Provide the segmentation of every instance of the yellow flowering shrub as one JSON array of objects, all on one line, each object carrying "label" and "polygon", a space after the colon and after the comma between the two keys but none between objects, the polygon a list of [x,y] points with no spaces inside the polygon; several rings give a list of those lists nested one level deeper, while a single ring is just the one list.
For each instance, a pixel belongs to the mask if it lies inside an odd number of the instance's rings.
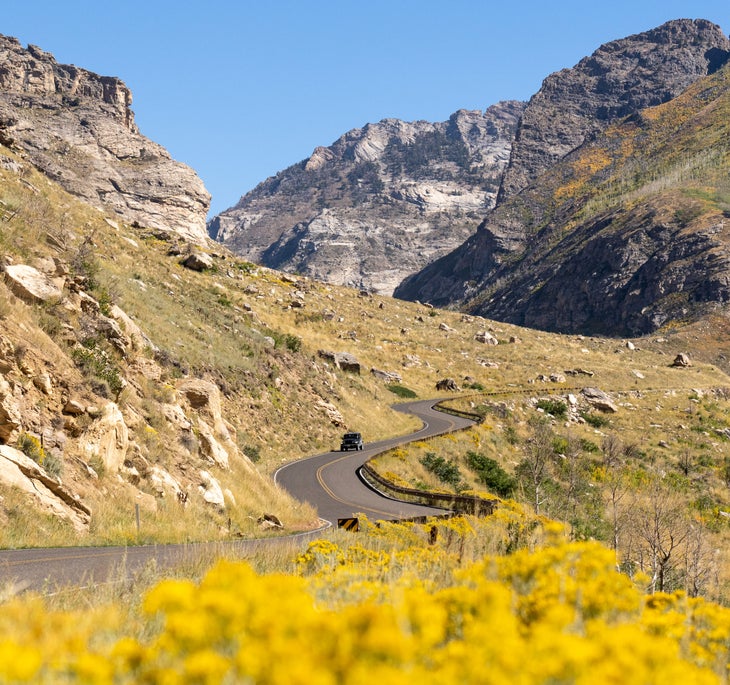
[{"label": "yellow flowering shrub", "polygon": [[520,517],[517,510],[504,514],[507,520],[458,518],[421,524],[363,523],[363,533],[312,542],[296,559],[291,573],[258,574],[245,562],[220,561],[200,581],[162,580],[147,593],[135,618],[122,623],[118,606],[78,614],[48,611],[40,599],[17,599],[4,605],[0,617],[0,683],[140,683],[181,684],[247,683],[261,685],[398,685],[408,681],[426,685],[569,683],[684,683],[726,683],[730,644],[730,609],[677,593],[646,596],[626,577],[615,571],[615,555],[595,542],[567,542],[561,526],[541,521],[541,544],[518,547],[512,554],[480,554],[481,540],[491,530],[495,539]]}]

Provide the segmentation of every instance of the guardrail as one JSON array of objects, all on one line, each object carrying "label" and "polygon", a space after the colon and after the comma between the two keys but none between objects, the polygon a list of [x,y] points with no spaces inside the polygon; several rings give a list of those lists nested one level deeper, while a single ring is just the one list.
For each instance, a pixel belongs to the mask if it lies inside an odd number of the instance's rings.
[{"label": "guardrail", "polygon": [[473,496],[428,492],[399,486],[389,481],[378,473],[366,462],[358,471],[358,475],[371,487],[387,495],[396,499],[443,508],[459,513],[465,513],[480,516],[491,515],[498,504],[498,500],[488,500]]},{"label": "guardrail", "polygon": [[[390,497],[415,503],[444,508],[456,513],[470,514],[480,516],[491,515],[498,504],[498,500],[488,500],[474,496],[428,492],[396,485],[375,471],[370,464],[371,458],[358,469],[358,475],[368,486]],[[443,407],[443,401],[433,405],[436,410],[470,419],[477,423],[482,423],[486,417],[478,414],[448,407]]]}]

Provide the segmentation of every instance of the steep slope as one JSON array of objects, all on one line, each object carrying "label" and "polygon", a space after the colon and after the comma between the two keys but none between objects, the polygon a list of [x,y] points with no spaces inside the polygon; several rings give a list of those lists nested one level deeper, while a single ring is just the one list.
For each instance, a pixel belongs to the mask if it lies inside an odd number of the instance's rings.
[{"label": "steep slope", "polygon": [[318,147],[310,158],[275,175],[244,196],[237,205],[216,217],[209,226],[210,235],[246,259],[282,270],[304,274],[333,283],[362,287],[389,294],[404,277],[463,242],[473,231],[486,210],[492,207],[523,104],[505,101],[482,112],[457,111],[447,122],[437,123],[386,120],[348,132],[328,148]]},{"label": "steep slope", "polygon": [[[605,45],[575,68],[550,76],[525,110],[500,194],[504,200],[482,223],[478,232],[453,252],[403,282],[395,291],[395,297],[424,300],[443,306],[461,306],[477,296],[484,312],[492,290],[498,290],[509,280],[516,264],[523,264],[520,257],[535,241],[534,234],[542,230],[542,235],[551,234],[553,246],[560,221],[571,221],[572,205],[560,205],[547,189],[554,183],[555,161],[586,139],[591,140],[613,119],[653,100],[667,101],[703,73],[715,72],[730,53],[730,43],[715,26],[705,21],[677,20],[650,32]],[[578,174],[581,178],[592,170],[603,171],[607,163],[599,154],[596,159],[588,159]],[[579,324],[551,323],[553,330],[591,330],[588,313]],[[524,322],[521,309],[504,315]],[[647,324],[633,324],[624,330],[648,330]],[[529,293],[518,291],[508,299],[528,297]],[[534,177],[533,187],[517,192]],[[559,115],[559,103],[564,103],[565,115]],[[632,153],[642,155],[639,146]]]},{"label": "steep slope", "polygon": [[24,50],[15,38],[0,36],[0,141],[25,154],[31,162],[68,191],[94,206],[113,212],[127,222],[172,231],[202,244],[207,238],[205,223],[210,197],[202,182],[192,169],[172,159],[166,149],[139,134],[131,108],[132,94],[124,83],[117,78],[100,76],[75,66],[58,64],[52,56],[33,45]]},{"label": "steep slope", "polygon": [[613,121],[644,108],[660,104],[678,95],[695,80],[714,71],[724,63],[730,50],[730,42],[718,26],[705,20],[680,19],[668,22],[658,28],[605,44],[572,68],[559,71],[547,77],[538,92],[530,100],[521,119],[499,194],[500,201],[520,191],[556,162]]},{"label": "steep slope", "polygon": [[730,299],[730,235],[726,227],[730,212],[730,140],[727,123],[730,117],[730,63],[716,73],[696,82],[675,100],[627,118],[565,158],[531,186],[499,207],[474,239],[418,276],[436,302],[455,295],[464,309],[503,320],[555,331],[639,335],[673,322],[697,319],[711,311],[721,311]]}]

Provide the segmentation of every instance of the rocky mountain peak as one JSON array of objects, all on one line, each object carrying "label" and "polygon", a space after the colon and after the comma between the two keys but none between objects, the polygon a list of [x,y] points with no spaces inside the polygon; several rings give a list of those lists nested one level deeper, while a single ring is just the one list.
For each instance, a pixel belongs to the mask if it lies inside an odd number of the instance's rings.
[{"label": "rocky mountain peak", "polygon": [[[566,96],[566,111],[579,112],[586,102],[595,112],[603,99],[605,112],[618,112],[623,103],[659,102],[603,125],[519,191],[507,196],[486,218],[479,231],[456,250],[402,283],[395,296],[455,307],[495,319],[547,330],[605,335],[642,335],[679,320],[694,319],[727,306],[730,267],[725,226],[730,213],[727,192],[726,124],[730,110],[730,68],[727,39],[707,22],[679,21],[656,30],[653,44],[641,36],[610,44],[576,66],[577,74],[561,72],[547,79],[542,91],[527,105],[521,126],[528,120],[542,127],[543,140],[567,141],[565,123],[548,104],[557,84],[577,86]],[[621,59],[615,62],[617,73],[603,71],[605,88],[593,81],[594,91],[580,91],[588,69],[617,52],[628,55],[630,43],[652,68],[627,67]],[[527,128],[529,141],[517,138],[513,151],[521,163],[510,170],[537,173],[540,164],[549,164],[549,153],[539,157],[538,135]],[[669,98],[672,86],[660,87],[662,68],[669,84],[680,84],[682,71],[693,80],[680,94]],[[689,35],[710,36],[713,41],[700,44],[685,38]],[[684,57],[677,58],[677,36],[685,37]],[[629,72],[636,85],[625,89]],[[657,56],[666,52],[666,63]]]},{"label": "rocky mountain peak", "polygon": [[668,22],[655,29],[604,44],[573,67],[555,72],[545,79],[540,90],[530,99],[520,122],[512,150],[510,161],[499,191],[499,201],[516,194],[552,165],[611,122],[641,109],[663,103],[678,95],[697,79],[715,71],[727,60],[730,53],[730,41],[718,26],[706,20],[681,19]]},{"label": "rocky mountain peak", "polygon": [[93,99],[110,106],[109,110],[131,131],[137,132],[133,113],[131,109],[132,95],[128,87],[119,78],[102,76],[75,66],[58,64],[53,55],[34,45],[29,45],[25,50],[16,38],[0,35],[0,90],[40,96],[58,95],[69,100],[79,97]]},{"label": "rocky mountain peak", "polygon": [[96,74],[73,65],[59,64],[51,54],[34,45],[23,48],[17,39],[0,35],[0,141],[23,153],[37,167],[71,193],[101,209],[114,212],[127,222],[177,233],[194,242],[204,242],[207,238],[205,223],[210,197],[202,182],[192,169],[172,159],[165,149],[140,134],[134,120],[131,91],[120,79]]},{"label": "rocky mountain peak", "polygon": [[387,119],[351,130],[328,147],[317,147],[309,158],[269,178],[243,197],[236,206],[220,214],[209,225],[210,235],[244,257],[270,267],[388,294],[403,278],[463,242],[475,230],[484,212],[493,206],[523,102],[503,102],[482,111],[458,110],[447,121],[436,123]]}]

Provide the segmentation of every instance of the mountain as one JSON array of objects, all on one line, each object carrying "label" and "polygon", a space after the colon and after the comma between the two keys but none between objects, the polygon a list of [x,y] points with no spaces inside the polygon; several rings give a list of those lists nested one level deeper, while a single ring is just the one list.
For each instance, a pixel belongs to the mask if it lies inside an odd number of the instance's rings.
[{"label": "mountain", "polygon": [[604,128],[609,123],[647,107],[658,105],[676,96],[697,79],[715,71],[726,60],[730,44],[720,28],[707,20],[683,20],[669,21],[658,28],[605,44],[572,68],[559,71],[547,77],[539,90],[530,100],[520,121],[509,162],[500,189],[500,200],[517,193],[571,151]]},{"label": "mountain", "polygon": [[[723,235],[727,168],[725,124],[727,117],[727,61],[730,43],[717,27],[704,21],[677,20],[655,30],[606,45],[570,71],[549,77],[525,110],[501,192],[502,200],[464,245],[404,281],[395,291],[395,296],[457,307],[498,319],[556,331],[623,335],[647,333],[670,321],[699,315],[726,300],[727,265]],[[546,117],[547,101],[559,102],[562,89],[571,110],[614,111],[615,118],[605,117],[587,133],[565,138],[564,118]],[[664,89],[648,88],[642,98],[658,97],[666,104],[636,110],[649,83],[656,84],[663,64],[669,74]],[[568,140],[565,147],[536,159],[537,139]],[[617,90],[623,93],[626,109],[616,106]],[[538,134],[525,122],[544,121]],[[566,154],[567,146],[577,143],[577,148]],[[585,73],[603,74],[586,80]],[[618,80],[614,74],[632,76]]]},{"label": "mountain", "polygon": [[391,118],[350,131],[328,147],[320,147],[307,159],[264,181],[236,204],[213,219],[209,226],[210,236],[246,259],[285,271],[299,273],[330,282],[364,288],[388,295],[402,279],[459,245],[474,232],[485,211],[493,206],[523,103],[502,102],[482,112],[458,110],[445,123],[405,122]]},{"label": "mountain", "polygon": [[71,193],[98,208],[111,212],[126,221],[147,227],[172,231],[200,243],[207,241],[205,221],[211,198],[197,174],[184,164],[174,161],[164,148],[140,134],[131,109],[132,93],[119,78],[100,76],[72,65],[58,64],[52,55],[32,45],[25,50],[15,38],[0,36],[0,142],[23,154],[31,163]]}]

